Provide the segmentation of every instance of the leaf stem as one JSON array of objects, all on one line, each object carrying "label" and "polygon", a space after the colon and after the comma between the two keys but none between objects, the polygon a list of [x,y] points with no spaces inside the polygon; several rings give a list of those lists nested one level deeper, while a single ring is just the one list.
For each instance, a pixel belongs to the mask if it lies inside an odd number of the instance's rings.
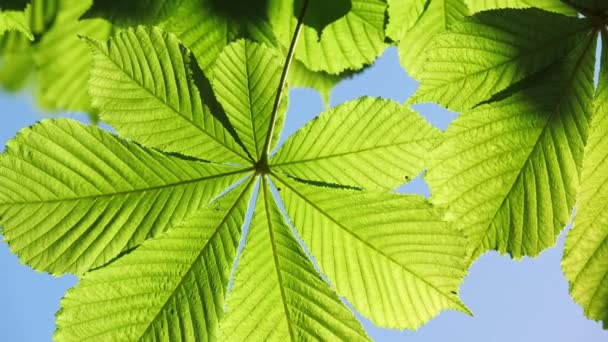
[{"label": "leaf stem", "polygon": [[309,0],[304,0],[304,3],[300,12],[297,23],[290,45],[282,72],[271,116],[269,127],[260,161],[263,163],[268,164],[268,157],[270,153],[270,147],[276,124],[276,122],[281,101],[289,70],[294,57],[297,43],[303,24],[304,18],[308,5]]}]

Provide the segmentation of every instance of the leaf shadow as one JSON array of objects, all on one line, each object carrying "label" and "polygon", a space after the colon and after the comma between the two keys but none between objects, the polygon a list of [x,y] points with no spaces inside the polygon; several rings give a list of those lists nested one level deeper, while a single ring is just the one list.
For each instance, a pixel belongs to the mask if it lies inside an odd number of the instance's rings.
[{"label": "leaf shadow", "polygon": [[[345,185],[341,184],[318,181],[305,179],[289,175],[290,174],[283,174],[293,180],[300,183],[317,187],[322,187],[336,189],[348,190],[363,191],[365,188],[349,185]],[[282,190],[279,188],[276,189],[280,192]]]},{"label": "leaf shadow", "polygon": [[243,150],[251,160],[255,160],[253,158],[238,135],[234,127],[230,122],[229,117],[217,99],[212,88],[210,81],[200,68],[195,56],[191,53],[190,64],[190,68],[192,71],[192,79],[195,85],[198,89],[203,103],[208,106],[211,114],[217,119]]}]

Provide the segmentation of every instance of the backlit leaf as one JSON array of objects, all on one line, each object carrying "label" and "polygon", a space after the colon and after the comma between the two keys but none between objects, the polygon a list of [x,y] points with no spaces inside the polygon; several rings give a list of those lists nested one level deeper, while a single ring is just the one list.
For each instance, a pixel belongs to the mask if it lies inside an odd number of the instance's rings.
[{"label": "backlit leaf", "polygon": [[482,105],[472,110],[463,112],[449,127],[441,144],[433,153],[426,179],[431,187],[433,203],[446,207],[446,218],[465,232],[474,250],[471,261],[487,250],[494,249],[518,258],[537,255],[546,248],[554,245],[557,237],[569,220],[577,193],[585,143],[587,139],[593,93],[593,81],[595,46],[595,37],[590,37],[569,54],[568,58],[523,85],[521,89],[501,100]]}]

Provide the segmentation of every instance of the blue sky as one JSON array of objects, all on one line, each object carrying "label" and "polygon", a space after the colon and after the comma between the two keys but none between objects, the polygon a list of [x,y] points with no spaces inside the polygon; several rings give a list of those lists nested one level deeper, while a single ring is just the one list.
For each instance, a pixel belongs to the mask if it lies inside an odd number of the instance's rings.
[{"label": "blue sky", "polygon": [[[379,329],[363,318],[364,325],[371,337],[378,341],[426,341],[509,342],[515,341],[596,342],[608,340],[608,331],[602,330],[601,325],[583,318],[582,309],[568,297],[568,287],[560,269],[564,232],[555,246],[534,259],[525,258],[521,261],[513,261],[496,253],[489,253],[481,257],[472,267],[461,289],[462,299],[474,313],[474,318],[447,310],[416,332]],[[58,278],[36,272],[20,264],[16,256],[10,253],[5,243],[0,243],[0,341],[29,342],[50,341],[54,327],[54,314],[58,310],[60,299],[66,290],[76,284],[76,278],[71,276]],[[378,96],[402,102],[413,93],[417,85],[399,66],[396,50],[390,49],[373,67],[352,79],[340,83],[331,94],[331,106],[362,96]],[[4,144],[21,128],[32,124],[45,115],[38,112],[27,94],[11,95],[0,93],[0,143]],[[310,90],[297,89],[290,92],[290,105],[283,140],[324,109],[318,94]],[[415,108],[437,127],[445,129],[456,115],[431,105],[420,105]],[[403,192],[416,192],[428,195],[428,188],[419,177],[399,190]],[[77,115],[71,117],[84,119]]]}]

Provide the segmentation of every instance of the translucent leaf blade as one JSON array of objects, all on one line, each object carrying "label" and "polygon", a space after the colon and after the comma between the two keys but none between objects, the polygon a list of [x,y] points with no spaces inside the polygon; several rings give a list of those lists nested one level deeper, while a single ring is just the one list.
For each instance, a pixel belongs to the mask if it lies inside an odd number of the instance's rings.
[{"label": "translucent leaf blade", "polygon": [[387,11],[388,17],[388,21],[386,29],[386,35],[394,41],[401,41],[404,37],[409,29],[416,24],[425,11],[426,7],[431,0],[414,0],[410,1],[392,0],[387,1],[388,6]]},{"label": "translucent leaf blade", "polygon": [[[383,52],[386,47],[384,31],[384,23],[386,4],[383,0],[352,0],[352,6],[348,14],[327,26],[323,31],[320,39],[316,30],[310,27],[303,27],[296,51],[296,58],[305,64],[307,68],[313,71],[323,71],[333,74],[338,74],[346,70],[358,70],[371,63]],[[270,2],[269,18],[278,40],[284,48],[288,46],[298,21],[293,15],[293,0],[287,1],[275,1]]]},{"label": "translucent leaf blade", "polygon": [[[542,70],[569,52],[580,42],[592,34],[589,20],[565,16],[530,8],[521,10],[505,9],[479,13],[454,26],[446,33],[437,37],[426,55],[424,67],[420,75],[420,86],[411,100],[411,103],[434,102],[454,111],[460,111],[469,109],[535,72]],[[472,49],[476,53],[469,53]]]},{"label": "translucent leaf blade", "polygon": [[380,327],[403,329],[416,329],[444,309],[450,309],[469,312],[457,296],[458,288],[466,271],[467,242],[460,232],[452,228],[442,220],[441,214],[420,196],[406,196],[392,193],[338,190],[305,185],[275,175],[273,179],[277,184],[287,212],[300,236],[324,273],[340,295],[345,297],[359,312]]},{"label": "translucent leaf blade", "polygon": [[221,323],[221,335],[219,340],[228,341],[303,341],[311,340],[332,341],[365,341],[369,340],[365,332],[350,310],[341,302],[335,292],[321,278],[293,235],[272,197],[265,179],[260,190],[246,243],[237,267],[233,288],[228,296],[226,317]]},{"label": "translucent leaf blade", "polygon": [[78,36],[86,36],[91,38],[106,40],[109,36],[113,26],[103,20],[90,20],[78,21],[79,16],[91,5],[90,0],[60,0],[59,5],[60,10],[55,18],[54,25],[44,34],[36,51],[35,58],[37,69],[37,102],[44,109],[54,111],[88,112],[92,115],[91,99],[88,93],[87,83],[91,75],[90,71],[92,62],[90,50],[85,43],[80,40]]},{"label": "translucent leaf blade", "polygon": [[14,139],[8,142],[6,152],[0,156],[0,224],[3,228],[3,234],[11,249],[24,262],[36,269],[54,274],[73,273],[80,274],[105,264],[120,254],[138,245],[146,239],[159,234],[189,215],[198,207],[205,204],[244,175],[245,170],[214,164],[188,160],[143,148],[133,143],[122,140],[98,128],[83,125],[71,120],[46,121],[24,130]]},{"label": "translucent leaf blade", "polygon": [[192,66],[197,67],[192,61],[189,51],[179,43],[176,37],[157,28],[138,27],[120,32],[106,44],[91,42],[94,63],[89,85],[94,107],[98,109],[103,120],[111,125],[123,136],[131,138],[145,145],[216,162],[248,163],[248,157],[229,132],[230,124],[216,110],[213,114],[208,106],[214,102],[210,89],[204,94],[208,103],[202,103],[201,92],[205,84],[204,76],[193,74]]},{"label": "translucent leaf blade", "polygon": [[558,235],[569,221],[578,188],[579,173],[582,165],[583,150],[587,137],[593,90],[595,38],[591,37],[571,52],[567,59],[529,81],[504,98],[462,113],[445,132],[444,140],[432,154],[426,179],[431,187],[434,204],[446,207],[446,217],[466,233],[474,250],[472,260],[486,251],[494,249],[502,253],[508,253],[514,258],[537,255],[546,248],[554,245]]},{"label": "translucent leaf blade", "polygon": [[537,8],[567,15],[576,16],[577,12],[563,1],[559,0],[466,0],[467,5],[471,12],[471,13],[475,13],[487,10],[506,8]]},{"label": "translucent leaf blade", "polygon": [[197,211],[194,215],[174,227],[169,231],[145,242],[137,249],[108,266],[85,275],[76,287],[68,291],[61,303],[62,307],[57,316],[57,329],[54,336],[57,341],[80,341],[88,339],[107,340],[213,340],[217,338],[219,322],[223,316],[225,295],[253,187],[251,180],[235,188],[219,199]]},{"label": "translucent leaf blade", "polygon": [[[319,0],[308,0],[308,9],[303,19],[304,24],[315,29],[320,36],[325,27],[335,21],[347,14],[351,8],[351,0],[335,0],[331,1]],[[294,16],[297,18],[300,14],[301,9],[305,3],[304,0],[294,0]]]},{"label": "translucent leaf blade", "polygon": [[[424,65],[426,58],[424,53],[430,46],[436,36],[444,32],[450,27],[461,20],[469,14],[468,10],[463,0],[429,0],[426,4],[427,7],[411,28],[404,32],[400,22],[393,24],[399,28],[391,38],[399,43],[398,48],[401,64],[410,75],[418,79],[420,72]],[[389,28],[391,19],[390,18],[396,16],[399,18],[399,13],[389,13]],[[406,22],[405,27],[410,26],[409,22]],[[393,11],[398,10],[398,7],[394,7]]]},{"label": "translucent leaf blade", "polygon": [[608,329],[608,211],[606,207],[608,196],[608,46],[605,34],[602,38],[604,43],[602,51],[602,66],[599,87],[596,94],[594,115],[591,123],[589,139],[586,147],[581,179],[581,186],[577,200],[576,214],[573,226],[566,239],[562,266],[564,273],[570,284],[570,293],[575,301],[583,307],[585,315],[592,320],[601,320],[605,329]]},{"label": "translucent leaf blade", "polygon": [[29,40],[33,40],[33,34],[28,24],[26,12],[22,11],[4,10],[0,10],[0,34],[10,31],[16,31],[21,33],[25,35]]},{"label": "translucent leaf blade", "polygon": [[[282,58],[270,48],[264,45],[245,40],[239,40],[225,48],[218,58],[212,69],[212,85],[218,100],[224,109],[229,120],[249,153],[257,160],[262,156],[265,142],[269,131],[270,121],[279,87],[283,63]],[[277,126],[282,127],[287,109],[287,92],[284,92],[277,113]],[[272,138],[271,150],[279,139],[280,129],[276,129]]]},{"label": "translucent leaf blade", "polygon": [[374,189],[393,189],[413,178],[423,170],[425,163],[425,157],[439,138],[439,132],[414,111],[395,102],[376,98],[364,98],[345,103],[322,114],[290,137],[271,160],[272,169],[300,179]]}]

